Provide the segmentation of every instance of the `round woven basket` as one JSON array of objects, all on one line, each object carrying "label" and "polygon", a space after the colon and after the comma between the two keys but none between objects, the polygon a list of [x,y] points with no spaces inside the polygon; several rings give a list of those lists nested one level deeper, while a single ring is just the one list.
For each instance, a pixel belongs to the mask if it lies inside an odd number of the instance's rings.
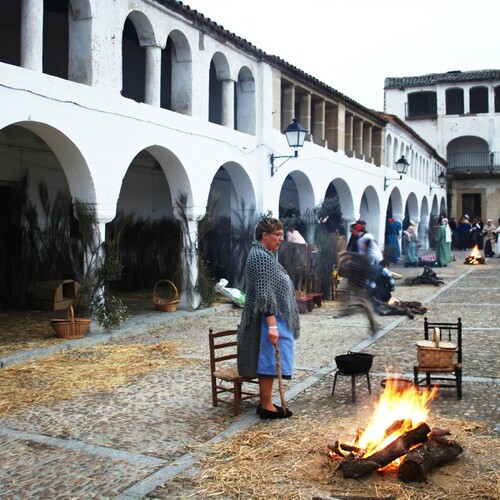
[{"label": "round woven basket", "polygon": [[85,337],[86,333],[92,320],[83,318],[75,318],[73,308],[70,304],[67,309],[67,319],[51,319],[50,322],[58,337],[68,339],[76,339]]},{"label": "round woven basket", "polygon": [[[174,283],[168,280],[164,279],[157,282],[154,287],[152,297],[153,303],[156,309],[160,311],[167,312],[175,312],[177,308],[179,301],[179,297],[178,290]],[[169,284],[173,290],[173,294],[172,297],[164,298],[160,297],[157,292],[157,287],[164,283]]]}]

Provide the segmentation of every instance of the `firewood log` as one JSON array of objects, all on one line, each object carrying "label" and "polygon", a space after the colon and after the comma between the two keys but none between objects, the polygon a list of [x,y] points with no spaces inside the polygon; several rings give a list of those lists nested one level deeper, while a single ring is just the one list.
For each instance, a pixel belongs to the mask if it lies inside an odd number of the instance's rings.
[{"label": "firewood log", "polygon": [[397,438],[383,449],[363,459],[357,459],[351,454],[344,458],[339,466],[344,478],[355,478],[360,477],[374,471],[387,465],[396,459],[408,453],[412,447],[418,444],[423,443],[427,440],[427,435],[432,431],[427,424],[423,423],[417,427],[405,433]]},{"label": "firewood log", "polygon": [[444,444],[434,440],[430,440],[409,452],[399,467],[398,472],[398,476],[400,480],[406,483],[416,481],[421,482],[426,479],[426,473],[431,469],[437,466],[451,461],[461,454],[463,450],[460,445],[451,441],[454,444]]}]

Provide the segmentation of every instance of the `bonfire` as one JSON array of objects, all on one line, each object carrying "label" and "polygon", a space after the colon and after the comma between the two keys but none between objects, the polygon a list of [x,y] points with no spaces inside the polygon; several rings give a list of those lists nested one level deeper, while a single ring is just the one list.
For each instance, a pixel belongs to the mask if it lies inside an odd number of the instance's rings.
[{"label": "bonfire", "polygon": [[477,243],[471,250],[469,254],[466,258],[464,262],[465,264],[472,265],[484,264],[485,263],[485,259],[481,254],[479,250]]},{"label": "bonfire", "polygon": [[342,459],[338,467],[342,472],[344,478],[357,478],[386,467],[398,467],[398,476],[403,482],[424,481],[427,471],[437,466],[451,461],[464,451],[456,442],[448,437],[450,433],[447,429],[431,429],[426,422],[430,409],[430,403],[436,395],[436,388],[419,390],[411,385],[401,384],[399,379],[389,377],[382,395],[365,429],[359,432],[350,444],[337,441],[328,443],[329,453],[332,457],[336,456]]}]

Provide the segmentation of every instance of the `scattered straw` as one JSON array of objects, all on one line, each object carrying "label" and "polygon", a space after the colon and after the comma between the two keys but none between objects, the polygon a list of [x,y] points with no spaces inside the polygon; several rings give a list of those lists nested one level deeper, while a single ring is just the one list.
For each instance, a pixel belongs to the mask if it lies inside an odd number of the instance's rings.
[{"label": "scattered straw", "polygon": [[163,488],[175,487],[174,481],[181,481],[185,487],[196,491],[196,498],[208,498],[212,497],[266,499],[272,498],[289,499],[309,499],[316,495],[323,498],[356,496],[383,497],[393,495],[398,499],[419,500],[423,499],[432,500],[455,498],[467,500],[491,500],[499,498],[498,450],[499,439],[487,433],[483,425],[464,421],[439,419],[429,422],[432,427],[447,427],[465,450],[455,462],[432,469],[426,483],[402,483],[397,479],[395,467],[389,472],[372,474],[360,479],[344,479],[336,469],[340,460],[327,459],[327,441],[333,439],[349,440],[354,436],[357,428],[362,423],[353,418],[333,419],[327,423],[320,423],[307,417],[295,417],[288,420],[263,423],[236,435],[226,441],[210,445],[209,449],[202,448],[201,471],[197,477],[182,477],[165,484]]},{"label": "scattered straw", "polygon": [[174,369],[192,362],[177,355],[178,344],[170,341],[152,345],[131,344],[123,345],[105,345],[96,347],[77,349],[43,358],[32,362],[9,366],[0,371],[0,416],[4,416],[26,406],[43,403],[53,400],[65,400],[74,398],[78,394],[106,390],[125,384],[133,377],[144,375],[149,372],[164,369]]}]

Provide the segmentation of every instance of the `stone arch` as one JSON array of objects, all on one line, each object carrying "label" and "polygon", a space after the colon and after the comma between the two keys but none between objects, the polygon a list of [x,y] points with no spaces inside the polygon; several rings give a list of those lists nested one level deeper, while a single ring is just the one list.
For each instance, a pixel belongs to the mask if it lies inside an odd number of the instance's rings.
[{"label": "stone arch", "polygon": [[242,132],[250,134],[255,134],[256,119],[255,112],[255,93],[256,89],[255,82],[252,72],[248,67],[244,66],[239,70],[238,79],[235,89],[235,129]]},{"label": "stone arch", "polygon": [[379,215],[381,210],[380,201],[377,192],[373,186],[368,186],[364,191],[360,202],[359,215],[360,213],[359,219],[367,222],[367,230],[375,236],[378,242],[383,241],[383,228],[380,227],[380,219]]},{"label": "stone arch", "polygon": [[208,231],[203,233],[199,242],[211,274],[216,280],[227,279],[231,287],[242,288],[244,284],[245,259],[248,252],[248,237],[253,232],[256,215],[256,201],[255,194],[251,179],[241,165],[233,161],[229,161],[220,166],[213,178],[207,200],[207,214],[211,221]]},{"label": "stone arch", "polygon": [[124,22],[122,34],[122,96],[133,99],[138,102],[145,102],[146,82],[146,54],[145,47],[155,45],[155,37],[153,27],[150,21],[142,12],[136,11],[131,11]]},{"label": "stone arch", "polygon": [[223,87],[223,81],[230,81],[230,70],[228,61],[225,55],[220,52],[215,52],[210,63],[209,76],[209,121],[217,124],[222,125],[224,120],[225,106],[228,104],[224,102]]},{"label": "stone arch", "polygon": [[162,68],[161,73],[161,108],[168,109],[182,114],[191,115],[192,111],[192,54],[190,45],[185,35],[180,30],[173,30],[168,36],[165,49],[162,52],[161,64]]},{"label": "stone arch", "polygon": [[448,164],[450,171],[457,172],[465,172],[469,171],[472,165],[481,169],[487,168],[490,163],[489,147],[487,141],[480,137],[474,136],[462,136],[454,139],[449,142],[446,147]]}]

